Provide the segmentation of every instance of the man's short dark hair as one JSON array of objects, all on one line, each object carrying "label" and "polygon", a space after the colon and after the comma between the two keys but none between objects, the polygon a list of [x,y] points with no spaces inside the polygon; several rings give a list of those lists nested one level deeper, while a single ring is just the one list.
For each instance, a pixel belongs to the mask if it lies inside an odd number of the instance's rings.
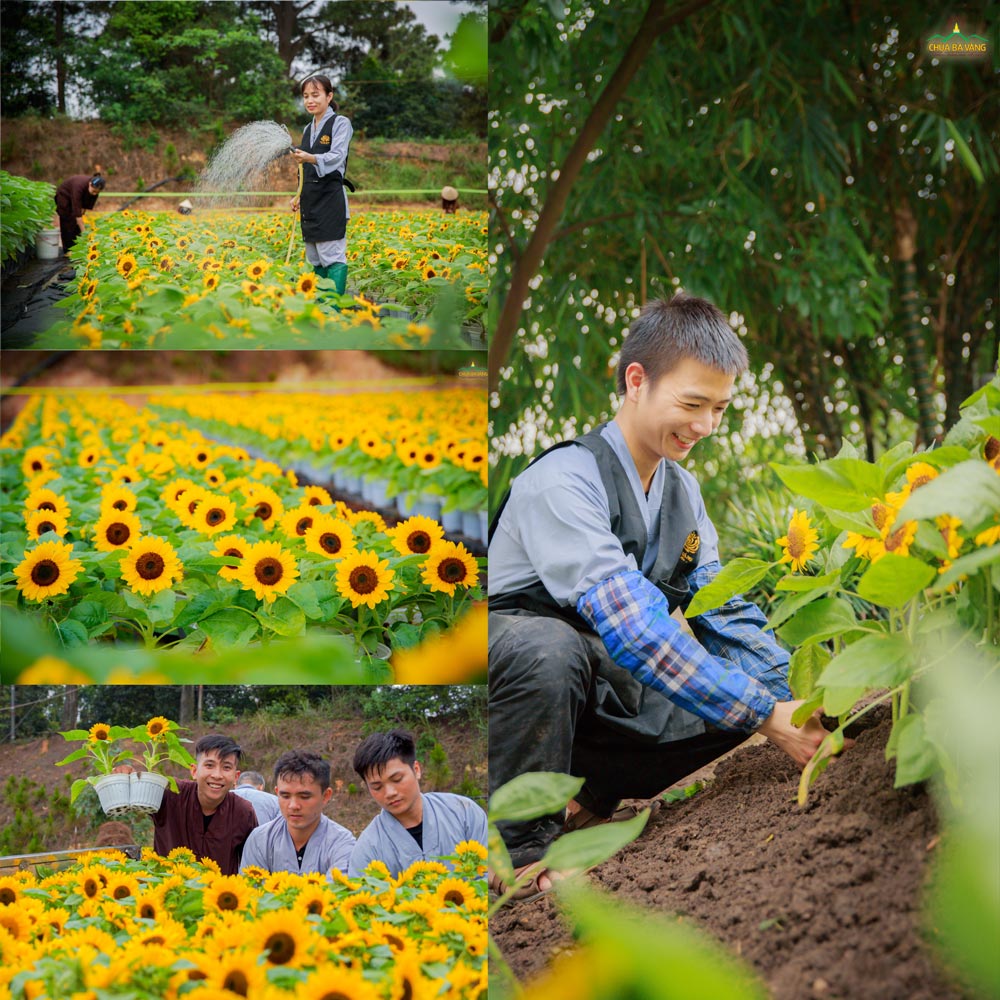
[{"label": "man's short dark hair", "polygon": [[237,783],[237,787],[248,786],[263,789],[265,785],[264,777],[259,772],[243,770],[241,773]]},{"label": "man's short dark hair", "polygon": [[416,748],[414,738],[410,733],[395,729],[390,731],[370,734],[358,747],[354,755],[353,768],[366,783],[371,774],[380,774],[391,759],[397,758],[411,767],[416,759]]},{"label": "man's short dark hair", "polygon": [[219,734],[209,734],[202,737],[196,742],[194,750],[196,759],[202,755],[211,751],[217,751],[220,761],[232,756],[236,756],[237,767],[241,763],[243,756],[243,752],[240,746],[232,738]]},{"label": "man's short dark hair", "polygon": [[95,174],[91,179],[89,184],[99,190],[103,190],[106,185],[105,179],[99,174]]},{"label": "man's short dark hair", "polygon": [[734,378],[749,367],[746,349],[722,312],[706,299],[678,293],[670,300],[654,300],[647,303],[630,327],[628,336],[624,339],[617,368],[617,390],[620,396],[625,393],[625,371],[632,362],[641,364],[652,386],[664,374],[690,358]]},{"label": "man's short dark hair", "polygon": [[308,774],[318,783],[323,792],[330,787],[330,764],[317,754],[309,751],[291,750],[282,754],[276,763],[274,773],[276,784],[279,779],[292,775],[299,777]]}]

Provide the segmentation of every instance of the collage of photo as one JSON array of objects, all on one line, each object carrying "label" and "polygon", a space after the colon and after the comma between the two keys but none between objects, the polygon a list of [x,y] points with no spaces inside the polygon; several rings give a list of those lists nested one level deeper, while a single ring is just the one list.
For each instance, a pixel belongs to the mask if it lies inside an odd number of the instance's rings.
[{"label": "collage of photo", "polygon": [[0,0],[0,1000],[991,1000],[1000,996],[1000,637],[1000,18],[988,9],[726,0]]}]

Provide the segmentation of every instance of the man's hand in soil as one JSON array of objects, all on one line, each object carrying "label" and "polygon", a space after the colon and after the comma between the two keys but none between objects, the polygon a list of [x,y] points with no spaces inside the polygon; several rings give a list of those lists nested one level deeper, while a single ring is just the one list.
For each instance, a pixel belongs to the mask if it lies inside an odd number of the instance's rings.
[{"label": "man's hand in soil", "polygon": [[800,728],[792,724],[792,716],[803,701],[776,702],[773,714],[756,730],[790,756],[801,767],[805,766],[828,734],[822,725],[817,714],[812,715]]}]

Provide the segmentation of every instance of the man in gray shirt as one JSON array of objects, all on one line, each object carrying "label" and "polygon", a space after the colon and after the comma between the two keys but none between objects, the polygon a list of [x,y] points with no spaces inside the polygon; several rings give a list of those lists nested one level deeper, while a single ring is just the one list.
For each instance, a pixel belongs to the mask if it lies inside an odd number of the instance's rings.
[{"label": "man in gray shirt", "polygon": [[282,816],[260,827],[248,838],[244,848],[240,872],[253,867],[273,872],[280,871],[327,874],[334,868],[346,872],[356,838],[350,831],[326,817],[322,811],[332,796],[329,763],[313,752],[293,750],[282,754],[275,765],[275,787]]},{"label": "man in gray shirt", "polygon": [[275,795],[265,790],[265,779],[259,772],[242,771],[233,793],[249,801],[257,817],[258,825],[263,825],[277,818],[281,815],[278,799]]}]

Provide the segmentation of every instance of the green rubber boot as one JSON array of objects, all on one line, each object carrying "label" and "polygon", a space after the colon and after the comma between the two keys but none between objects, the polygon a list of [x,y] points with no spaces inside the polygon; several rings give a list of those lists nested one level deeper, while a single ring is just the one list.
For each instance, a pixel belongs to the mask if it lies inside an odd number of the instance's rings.
[{"label": "green rubber boot", "polygon": [[327,267],[328,277],[334,281],[336,290],[338,294],[344,294],[346,289],[347,269],[347,264],[343,262],[337,262]]}]

